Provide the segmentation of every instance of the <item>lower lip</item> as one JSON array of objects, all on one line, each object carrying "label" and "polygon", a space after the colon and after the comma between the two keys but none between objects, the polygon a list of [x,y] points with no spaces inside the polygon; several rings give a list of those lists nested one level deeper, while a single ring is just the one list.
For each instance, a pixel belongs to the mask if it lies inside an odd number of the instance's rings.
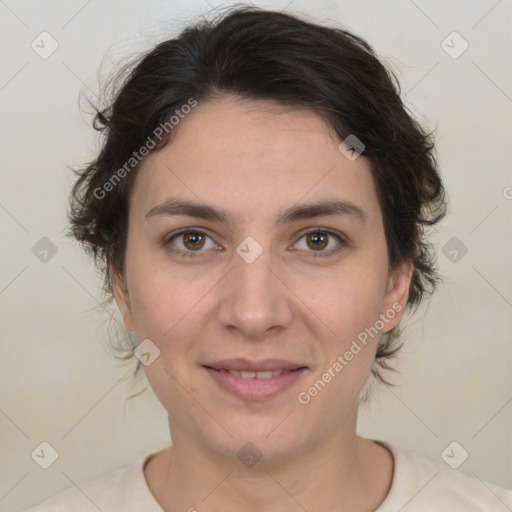
[{"label": "lower lip", "polygon": [[206,367],[204,367],[221,388],[242,399],[247,400],[263,400],[271,398],[282,392],[293,385],[308,369],[303,368],[280,374],[267,379],[259,379],[255,378],[247,379],[233,375],[228,372],[221,371]]}]

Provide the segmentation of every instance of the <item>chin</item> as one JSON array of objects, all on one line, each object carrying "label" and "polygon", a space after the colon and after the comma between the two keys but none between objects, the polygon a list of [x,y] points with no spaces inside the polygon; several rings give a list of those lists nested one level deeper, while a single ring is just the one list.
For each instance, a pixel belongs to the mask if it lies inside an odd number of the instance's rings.
[{"label": "chin", "polygon": [[215,429],[222,434],[212,437],[212,429],[202,432],[203,442],[207,443],[209,448],[220,456],[251,467],[257,463],[260,468],[267,464],[274,464],[285,461],[292,457],[304,447],[307,437],[304,431],[291,417],[283,422],[286,414],[275,415],[262,418],[257,418],[250,416],[231,420],[223,425],[232,437],[221,429]]}]

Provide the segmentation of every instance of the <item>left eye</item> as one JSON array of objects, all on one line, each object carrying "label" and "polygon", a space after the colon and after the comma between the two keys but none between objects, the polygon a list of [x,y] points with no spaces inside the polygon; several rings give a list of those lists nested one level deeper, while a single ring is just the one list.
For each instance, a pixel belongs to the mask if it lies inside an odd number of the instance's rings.
[{"label": "left eye", "polygon": [[[330,254],[334,253],[343,248],[344,241],[340,235],[327,230],[317,229],[304,234],[299,241],[305,240],[305,247],[299,247],[299,249],[303,249],[309,252],[316,252],[320,256],[327,255],[324,253]],[[338,240],[338,244],[329,250],[324,250],[329,246],[331,241],[334,238]],[[317,257],[317,254],[313,255]]]}]

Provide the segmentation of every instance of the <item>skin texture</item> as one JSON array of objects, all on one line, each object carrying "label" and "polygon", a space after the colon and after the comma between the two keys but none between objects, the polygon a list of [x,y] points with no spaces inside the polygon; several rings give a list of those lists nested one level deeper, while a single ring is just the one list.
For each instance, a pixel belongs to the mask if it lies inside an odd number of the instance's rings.
[{"label": "skin texture", "polygon": [[[196,107],[174,130],[172,141],[165,148],[148,156],[139,169],[130,200],[125,274],[112,272],[115,296],[128,330],[135,331],[139,341],[149,338],[160,350],[160,356],[144,369],[152,389],[168,412],[173,447],[152,456],[144,470],[150,489],[165,510],[282,511],[300,510],[373,511],[383,501],[392,483],[393,457],[384,447],[355,435],[359,394],[368,377],[377,350],[377,335],[305,406],[297,401],[297,394],[309,388],[350,347],[353,340],[397,303],[403,308],[381,330],[387,332],[398,324],[406,305],[412,268],[407,264],[390,273],[382,218],[368,161],[363,155],[351,162],[338,148],[339,142],[320,116],[310,111],[293,109],[270,102],[221,97]],[[202,366],[205,362],[235,357],[258,361],[269,358],[291,360],[309,368],[294,385],[271,399],[257,401],[243,400],[221,389]],[[353,202],[365,212],[365,222],[354,216],[327,216],[276,225],[275,217],[290,206],[330,198]],[[145,215],[172,196],[224,208],[230,216],[229,223],[183,216]],[[182,228],[198,229],[207,235],[196,257],[183,257],[170,251],[195,252],[183,235],[171,240],[173,233]],[[235,252],[238,245],[250,235],[264,250],[256,260],[249,264]],[[330,229],[349,241],[334,255],[341,241],[331,235],[320,250],[305,232],[308,228]],[[248,441],[257,447],[263,457],[251,468],[241,463],[236,454]]]}]

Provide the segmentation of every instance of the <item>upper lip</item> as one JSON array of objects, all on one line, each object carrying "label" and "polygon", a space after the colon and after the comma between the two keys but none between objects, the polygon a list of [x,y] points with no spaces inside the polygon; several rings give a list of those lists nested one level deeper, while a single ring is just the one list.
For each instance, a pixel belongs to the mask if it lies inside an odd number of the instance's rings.
[{"label": "upper lip", "polygon": [[258,372],[282,370],[293,370],[306,367],[304,365],[290,361],[279,359],[269,359],[258,361],[252,361],[242,358],[236,358],[234,359],[224,359],[204,364],[203,366],[209,367],[218,370],[224,370],[247,371]]}]

